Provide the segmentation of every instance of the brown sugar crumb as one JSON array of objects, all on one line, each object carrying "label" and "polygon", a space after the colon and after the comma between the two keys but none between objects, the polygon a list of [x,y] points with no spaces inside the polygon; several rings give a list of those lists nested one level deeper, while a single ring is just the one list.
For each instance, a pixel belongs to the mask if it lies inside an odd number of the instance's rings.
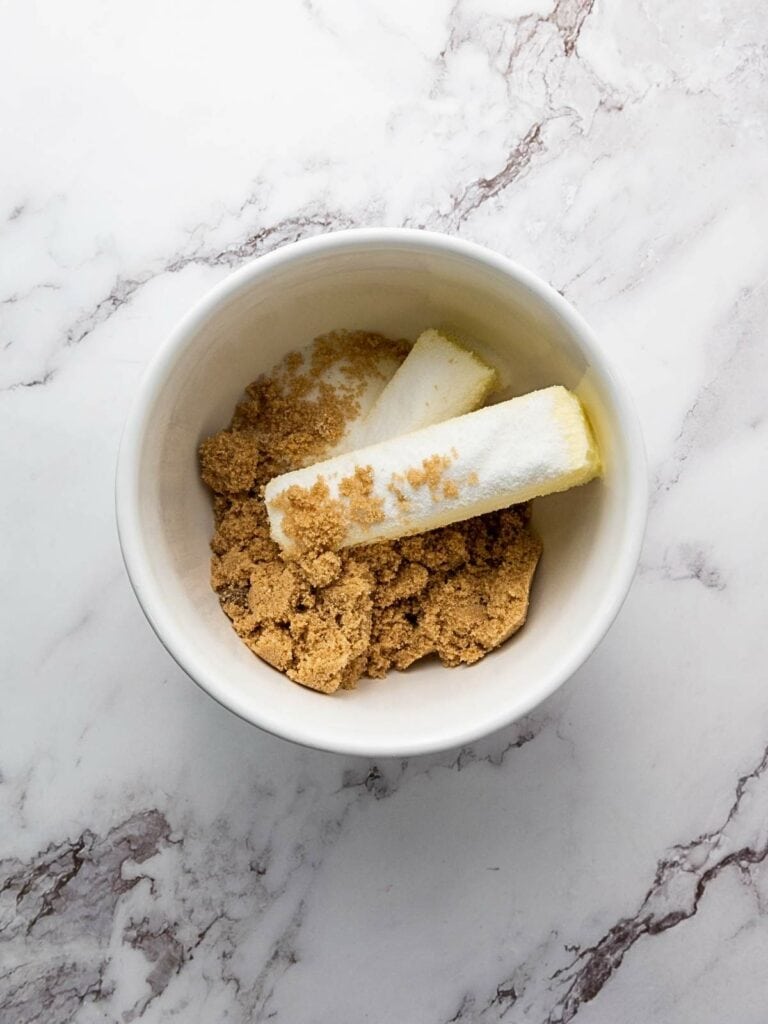
[{"label": "brown sugar crumb", "polygon": [[471,557],[461,570],[448,574],[435,582],[422,602],[420,622],[423,631],[433,644],[444,665],[472,664],[497,647],[524,624],[527,615],[530,586],[541,552],[541,542],[527,529],[526,518],[515,508],[469,520],[467,526]]},{"label": "brown sugar crumb", "polygon": [[346,513],[350,521],[356,525],[367,526],[383,521],[385,517],[383,499],[374,495],[374,471],[370,465],[365,467],[356,466],[353,474],[342,479],[339,483],[338,488],[339,492],[347,501]]},{"label": "brown sugar crumb", "polygon": [[[230,427],[204,442],[201,452],[204,479],[216,493],[249,490],[255,478],[247,479],[252,468],[257,483],[265,483],[272,477],[315,461],[342,439],[349,424],[360,414],[360,400],[368,384],[375,378],[385,382],[405,357],[410,346],[405,340],[392,340],[376,333],[360,331],[336,331],[316,338],[309,352],[292,352],[268,375],[263,375],[247,386],[245,397],[236,407]],[[242,454],[238,472],[232,464],[228,446],[239,445]],[[214,465],[225,465],[231,480],[213,479]]]},{"label": "brown sugar crumb", "polygon": [[374,332],[338,330],[322,335],[315,339],[309,357],[309,374],[315,377],[324,375],[334,368],[338,369],[345,382],[357,391],[362,390],[373,377],[382,376],[382,360],[393,360],[398,364],[403,361],[411,347],[411,343],[404,339],[392,340]]},{"label": "brown sugar crumb", "polygon": [[273,562],[262,562],[255,565],[249,577],[248,606],[257,624],[288,622],[299,595],[300,582],[292,567]]},{"label": "brown sugar crumb", "polygon": [[421,467],[407,469],[405,476],[410,486],[415,489],[427,486],[433,499],[438,498],[443,475],[450,466],[453,459],[449,456],[435,454],[422,461]]},{"label": "brown sugar crumb", "polygon": [[393,473],[390,481],[387,485],[387,489],[395,498],[402,511],[409,503],[409,498],[402,489],[401,485],[404,481],[403,477],[399,474]]},{"label": "brown sugar crumb", "polygon": [[[525,621],[532,578],[541,552],[541,542],[529,529],[529,507],[524,505],[488,514],[447,527],[388,543],[401,560],[395,581],[379,581],[374,598],[375,608],[368,674],[380,677],[392,667],[403,669],[428,653],[436,653],[445,665],[472,664],[513,634]],[[356,549],[366,560],[379,545]],[[422,573],[414,576],[416,566]]]},{"label": "brown sugar crumb", "polygon": [[234,493],[246,491],[253,486],[256,478],[259,448],[256,436],[246,430],[238,433],[222,432],[203,441],[200,450],[200,456],[203,480],[213,491],[221,493]]},{"label": "brown sugar crumb", "polygon": [[321,475],[309,489],[295,484],[282,492],[272,501],[275,508],[283,513],[282,527],[286,536],[292,541],[297,554],[320,553],[336,549],[341,545],[347,533],[348,521],[344,505],[338,500],[331,498],[329,489],[325,480]]},{"label": "brown sugar crumb", "polygon": [[[291,621],[289,630],[294,643],[294,664],[286,673],[296,682],[326,692],[333,692],[343,684],[348,688],[354,685],[364,669],[364,658],[369,644],[372,610],[370,576],[363,565],[350,564],[339,579],[317,593],[317,602],[311,610],[298,612]],[[349,671],[354,664],[356,675]]]},{"label": "brown sugar crumb", "polygon": [[443,497],[448,500],[453,500],[459,497],[459,488],[455,482],[449,480],[444,483],[442,489]]},{"label": "brown sugar crumb", "polygon": [[261,632],[244,638],[250,649],[269,664],[281,671],[285,672],[293,665],[293,645],[289,634],[277,626],[267,625]]},{"label": "brown sugar crumb", "polygon": [[365,527],[384,520],[384,500],[374,495],[374,473],[372,467],[357,466],[352,474],[341,479],[338,486],[340,499],[332,498],[326,481],[321,475],[309,489],[296,484],[281,492],[272,502],[275,509],[283,513],[282,528],[286,536],[292,543],[291,557],[299,557],[311,554],[329,553],[341,547],[350,527],[354,524]]},{"label": "brown sugar crumb", "polygon": [[327,551],[319,555],[307,555],[299,562],[299,566],[311,587],[325,587],[339,578],[342,570],[342,562],[340,556],[332,551]]},{"label": "brown sugar crumb", "polygon": [[[335,332],[318,339],[310,354],[291,353],[270,377],[262,377],[247,389],[247,398],[237,406],[230,428],[204,441],[200,447],[201,475],[213,492],[215,530],[212,540],[211,583],[236,632],[254,653],[298,683],[328,693],[355,687],[361,676],[380,677],[435,653],[448,666],[474,662],[503,642],[525,622],[532,579],[542,546],[530,529],[528,505],[518,506],[415,536],[335,551],[351,520],[364,525],[378,520],[384,512],[374,494],[371,467],[360,467],[340,484],[341,500],[332,499],[325,480],[317,480],[311,489],[291,488],[279,496],[286,536],[300,538],[303,546],[291,560],[284,559],[270,535],[262,488],[271,477],[313,461],[342,436],[349,418],[355,415],[356,396],[384,358],[403,360],[405,345],[361,332]],[[435,456],[413,471],[418,482],[407,481],[452,498],[453,481],[442,479],[451,457]],[[406,503],[402,478],[389,484],[390,491]],[[343,383],[328,384],[323,375],[332,370]]]}]

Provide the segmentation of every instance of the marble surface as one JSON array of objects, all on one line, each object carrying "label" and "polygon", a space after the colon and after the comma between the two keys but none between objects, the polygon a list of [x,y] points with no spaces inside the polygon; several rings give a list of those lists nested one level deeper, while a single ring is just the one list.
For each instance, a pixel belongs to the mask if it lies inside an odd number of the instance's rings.
[{"label": "marble surface", "polygon": [[[0,780],[0,1022],[420,1022],[762,1024],[768,1017],[768,640],[765,626],[768,261],[767,25],[758,0],[370,0],[164,4],[38,1],[6,4],[0,68],[4,106],[0,187],[0,415],[3,600]],[[348,225],[415,225],[456,233],[511,255],[553,283],[592,323],[631,384],[646,433],[654,492],[639,577],[614,628],[583,670],[528,719],[467,749],[398,763],[348,759],[297,748],[247,726],[205,697],[168,658],[141,615],[121,566],[113,517],[113,472],[120,429],[144,365],[190,302],[244,261],[291,240]]]}]

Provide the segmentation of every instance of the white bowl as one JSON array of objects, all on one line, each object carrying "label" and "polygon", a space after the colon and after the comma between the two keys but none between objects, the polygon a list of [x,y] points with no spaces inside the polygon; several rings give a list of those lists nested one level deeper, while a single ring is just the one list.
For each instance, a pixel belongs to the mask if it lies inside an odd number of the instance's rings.
[{"label": "white bowl", "polygon": [[[123,555],[137,598],[160,640],[185,671],[216,700],[250,722],[285,738],[318,748],[359,755],[406,756],[458,746],[513,722],[549,696],[584,662],[606,632],[626,596],[639,556],[647,503],[646,468],[640,431],[631,403],[587,325],[555,290],[506,258],[456,238],[414,230],[347,230],[292,244],[245,265],[212,290],[184,318],[149,366],[124,431],[117,472],[117,517]],[[435,658],[329,697],[297,685],[253,655],[236,636],[209,584],[211,500],[198,475],[197,448],[201,438],[225,426],[245,385],[291,350],[334,328],[362,328],[414,339],[424,329],[444,322],[481,341],[492,359],[503,368],[510,395],[557,383],[577,391],[588,407],[604,460],[604,479],[534,503],[534,525],[545,543],[526,626],[501,648],[470,668],[445,669]]]}]

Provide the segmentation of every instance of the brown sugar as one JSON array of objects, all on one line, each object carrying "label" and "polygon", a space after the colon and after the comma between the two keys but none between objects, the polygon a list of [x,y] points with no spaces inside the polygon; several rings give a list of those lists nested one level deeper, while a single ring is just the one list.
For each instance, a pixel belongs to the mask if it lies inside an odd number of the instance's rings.
[{"label": "brown sugar", "polygon": [[361,397],[372,378],[380,377],[384,382],[408,352],[409,344],[404,340],[395,341],[375,333],[359,331],[335,331],[317,338],[309,353],[292,352],[267,376],[262,376],[246,387],[245,398],[237,404],[229,430],[221,432],[203,442],[200,452],[203,479],[216,494],[248,491],[274,476],[314,461],[341,440],[349,423],[359,414]]},{"label": "brown sugar", "polygon": [[341,502],[331,497],[327,483],[322,476],[309,488],[293,485],[278,495],[274,502],[274,507],[283,513],[283,529],[287,537],[292,540],[297,555],[318,554],[338,548],[344,540],[347,530],[347,520],[344,507]]},{"label": "brown sugar", "polygon": [[[541,543],[530,530],[528,506],[517,506],[415,536],[333,552],[349,515],[362,525],[381,520],[381,500],[374,497],[371,467],[360,467],[340,484],[344,516],[321,479],[311,489],[291,488],[283,494],[284,532],[302,536],[302,548],[292,560],[285,560],[270,536],[262,489],[272,476],[313,462],[341,438],[357,411],[358,395],[384,358],[402,360],[406,351],[404,344],[362,332],[336,332],[318,339],[309,355],[291,354],[270,377],[263,377],[248,387],[229,428],[203,441],[200,451],[202,477],[214,493],[211,583],[236,632],[254,653],[298,683],[328,693],[355,686],[362,676],[383,677],[391,668],[402,669],[433,653],[446,665],[472,664],[504,641],[525,622],[532,578],[541,552]],[[451,460],[441,456],[416,470],[423,486],[446,489],[452,483],[441,478]]]},{"label": "brown sugar", "polygon": [[357,465],[352,475],[342,478],[339,484],[339,492],[347,501],[346,514],[352,523],[362,526],[368,526],[384,520],[384,503],[382,499],[374,495],[374,472],[371,466],[362,467]]},{"label": "brown sugar", "polygon": [[433,498],[437,498],[443,475],[451,464],[452,459],[448,456],[436,454],[422,460],[421,466],[410,468],[406,471],[406,478],[410,486],[415,489],[425,486],[429,488],[430,493]]},{"label": "brown sugar", "polygon": [[283,514],[282,529],[291,543],[293,557],[332,551],[342,546],[351,525],[366,527],[385,519],[383,499],[374,494],[374,474],[371,466],[356,466],[352,474],[341,479],[338,486],[340,499],[333,499],[324,477],[320,476],[310,488],[294,484],[278,494],[272,503],[274,508]]},{"label": "brown sugar", "polygon": [[399,474],[393,474],[386,490],[393,494],[398,504],[399,509],[401,512],[406,510],[409,504],[409,499],[401,486],[405,479]]}]

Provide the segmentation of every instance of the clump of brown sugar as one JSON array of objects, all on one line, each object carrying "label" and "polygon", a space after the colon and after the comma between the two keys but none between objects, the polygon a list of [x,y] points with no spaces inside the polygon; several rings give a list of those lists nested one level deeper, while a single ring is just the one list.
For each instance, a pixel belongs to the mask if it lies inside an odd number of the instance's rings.
[{"label": "clump of brown sugar", "polygon": [[[370,467],[361,467],[339,487],[345,499],[343,511],[321,480],[310,490],[285,491],[283,530],[291,537],[291,514],[304,545],[295,558],[286,561],[270,537],[262,487],[275,475],[315,461],[341,438],[355,414],[358,397],[372,373],[381,372],[382,359],[402,361],[407,350],[404,344],[361,332],[336,332],[317,340],[309,357],[288,357],[270,377],[260,379],[246,389],[247,398],[237,406],[230,428],[203,441],[200,452],[203,479],[214,492],[215,533],[212,539],[212,584],[237,633],[254,653],[301,684],[326,692],[354,687],[361,676],[383,677],[391,668],[402,669],[434,652],[445,665],[471,664],[504,641],[525,622],[531,581],[541,552],[541,544],[529,528],[529,506],[518,506],[415,536],[337,551],[337,530],[345,531],[350,514],[363,525],[383,516],[380,499],[375,498]],[[424,486],[439,488],[446,465],[424,466]]]},{"label": "clump of brown sugar", "polygon": [[273,508],[282,514],[282,530],[291,543],[292,555],[318,554],[343,547],[348,531],[352,525],[366,527],[385,519],[383,499],[374,494],[374,472],[371,466],[356,466],[352,474],[340,480],[338,486],[339,498],[333,498],[325,479],[321,475],[309,488],[294,484],[288,487],[272,499]]},{"label": "clump of brown sugar", "polygon": [[[315,461],[342,439],[348,426],[359,414],[361,398],[372,379],[385,383],[407,354],[410,345],[405,340],[392,340],[376,333],[360,331],[336,331],[316,338],[309,352],[292,352],[268,375],[263,375],[246,387],[244,399],[237,404],[229,429],[206,440],[201,447],[202,477],[216,493],[246,492],[276,475]],[[221,473],[230,475],[228,480],[220,478]]]},{"label": "clump of brown sugar", "polygon": [[341,479],[338,486],[339,492],[346,501],[346,514],[350,522],[365,527],[384,520],[385,516],[383,499],[374,495],[374,471],[370,465],[365,467],[357,466],[351,475]]},{"label": "clump of brown sugar", "polygon": [[443,475],[450,466],[452,459],[448,456],[435,454],[423,460],[421,466],[408,469],[405,475],[410,486],[415,489],[426,486],[429,490],[432,497],[436,498],[440,489]]}]

